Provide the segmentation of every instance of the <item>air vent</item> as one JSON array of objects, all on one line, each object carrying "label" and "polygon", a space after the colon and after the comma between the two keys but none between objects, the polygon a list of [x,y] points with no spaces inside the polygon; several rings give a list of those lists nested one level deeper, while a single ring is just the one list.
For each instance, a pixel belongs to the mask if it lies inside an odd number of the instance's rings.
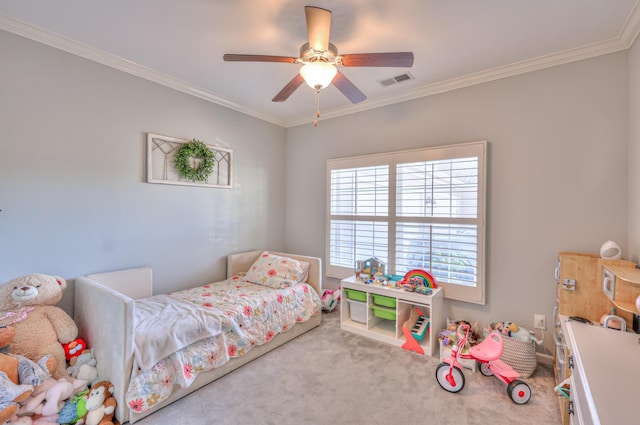
[{"label": "air vent", "polygon": [[415,78],[408,72],[394,77],[382,80],[379,80],[380,85],[384,86],[385,87],[400,83],[406,81],[410,80]]}]

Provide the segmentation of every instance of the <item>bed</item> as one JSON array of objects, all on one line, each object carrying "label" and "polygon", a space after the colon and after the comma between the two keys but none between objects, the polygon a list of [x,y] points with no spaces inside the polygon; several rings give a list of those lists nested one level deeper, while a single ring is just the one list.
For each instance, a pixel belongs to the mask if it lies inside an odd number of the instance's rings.
[{"label": "bed", "polygon": [[[78,277],[75,282],[74,319],[81,335],[93,350],[99,376],[112,382],[117,403],[116,418],[122,423],[133,423],[321,324],[322,267],[320,258],[274,252],[250,251],[227,256],[227,280],[169,294],[153,295],[151,268],[130,269]],[[196,323],[197,331],[182,333],[194,334],[195,342],[165,357],[162,351],[135,349],[144,343],[141,316],[153,311],[157,303],[162,303],[169,299],[178,299],[178,312],[190,303],[201,304],[193,314],[185,314],[175,320],[198,320],[205,310],[214,310],[210,314],[220,322],[205,316],[208,326]],[[252,285],[247,279],[256,280],[255,274],[260,272],[258,264],[267,260],[265,253],[274,258],[292,259],[297,264],[308,265],[303,276],[287,276],[282,285],[271,287],[270,274],[262,279],[265,285]],[[152,375],[159,371],[169,374],[167,369],[184,367],[184,355],[191,350],[203,358],[202,349],[221,350],[207,357],[208,367],[199,364],[194,374],[186,374],[188,383]],[[243,320],[255,316],[262,322],[271,323],[267,318],[276,317],[272,329],[264,329],[267,333],[249,331]],[[139,395],[138,391],[148,389],[153,382],[169,389],[159,397],[156,393],[150,401]],[[283,299],[291,306],[286,311],[281,307]],[[252,301],[255,293],[261,294],[261,301]],[[214,302],[202,302],[213,294]],[[156,314],[151,316],[166,318],[164,309],[162,315]],[[221,294],[225,287],[230,291],[228,295]],[[241,305],[236,306],[234,300],[240,300]],[[150,369],[140,366],[154,364]],[[235,316],[241,317],[240,323],[236,322]],[[162,359],[155,364],[156,356]],[[274,300],[272,308],[269,300]],[[170,324],[177,321],[164,321]]]}]

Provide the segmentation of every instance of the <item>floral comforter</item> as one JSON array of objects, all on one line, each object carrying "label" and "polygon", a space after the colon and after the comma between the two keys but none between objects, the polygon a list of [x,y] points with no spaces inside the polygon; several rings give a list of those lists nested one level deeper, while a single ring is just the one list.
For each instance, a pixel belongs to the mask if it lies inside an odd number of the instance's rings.
[{"label": "floral comforter", "polygon": [[174,385],[187,388],[194,381],[198,373],[212,370],[226,363],[229,359],[242,356],[254,347],[268,342],[279,333],[286,332],[298,322],[304,322],[314,315],[319,314],[321,306],[320,297],[312,287],[306,284],[300,284],[284,289],[274,289],[248,282],[243,276],[238,275],[222,281],[169,294],[178,299],[192,303],[195,308],[204,308],[218,313],[222,320],[222,334],[202,340],[183,348],[155,364],[151,369],[139,372],[132,378],[125,398],[131,411],[144,413],[170,396]]}]

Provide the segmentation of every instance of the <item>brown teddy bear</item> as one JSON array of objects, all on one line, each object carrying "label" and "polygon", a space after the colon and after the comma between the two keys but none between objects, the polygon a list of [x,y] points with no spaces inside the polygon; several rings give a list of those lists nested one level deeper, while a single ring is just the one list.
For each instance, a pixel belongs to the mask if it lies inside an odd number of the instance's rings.
[{"label": "brown teddy bear", "polygon": [[86,402],[86,407],[87,413],[76,422],[76,425],[119,425],[119,422],[114,418],[114,414],[117,403],[113,395],[114,388],[110,381],[101,381],[94,384],[91,388],[89,393],[85,396]]},{"label": "brown teddy bear", "polygon": [[39,361],[49,354],[52,358],[47,365],[52,371],[53,378],[57,379],[62,378],[71,379],[66,373],[66,361],[65,352],[61,344],[69,343],[77,337],[78,329],[72,318],[63,310],[55,305],[61,300],[63,292],[67,285],[65,280],[61,278],[42,274],[30,274],[10,281],[0,286],[0,325],[12,325],[15,329],[16,333],[8,352],[21,355],[35,362]]}]

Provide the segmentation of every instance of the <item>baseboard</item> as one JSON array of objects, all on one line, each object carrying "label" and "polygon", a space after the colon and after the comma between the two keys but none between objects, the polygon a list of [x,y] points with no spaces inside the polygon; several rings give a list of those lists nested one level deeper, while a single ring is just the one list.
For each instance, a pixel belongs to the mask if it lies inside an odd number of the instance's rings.
[{"label": "baseboard", "polygon": [[537,363],[552,366],[553,364],[553,358],[551,355],[540,353],[536,353],[536,357]]}]

